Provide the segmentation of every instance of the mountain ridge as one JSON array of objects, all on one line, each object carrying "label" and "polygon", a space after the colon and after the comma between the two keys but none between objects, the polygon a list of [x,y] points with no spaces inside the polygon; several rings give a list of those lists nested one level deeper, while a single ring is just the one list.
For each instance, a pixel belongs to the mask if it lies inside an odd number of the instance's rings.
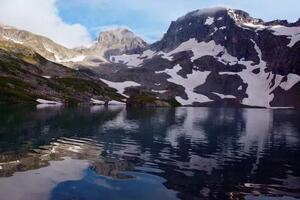
[{"label": "mountain ridge", "polygon": [[134,99],[138,99],[140,105],[141,99],[155,99],[170,102],[177,102],[174,104],[201,106],[211,105],[267,107],[300,107],[300,28],[298,22],[290,23],[284,20],[275,20],[268,22],[251,17],[246,11],[226,8],[211,8],[191,12],[171,23],[169,28],[161,40],[149,45],[144,42],[141,38],[137,37],[129,30],[119,29],[100,35],[97,43],[89,49],[81,49],[79,55],[86,56],[81,60],[71,60],[69,67],[81,70],[97,77],[108,86],[115,88],[119,93],[128,97],[142,96]]}]

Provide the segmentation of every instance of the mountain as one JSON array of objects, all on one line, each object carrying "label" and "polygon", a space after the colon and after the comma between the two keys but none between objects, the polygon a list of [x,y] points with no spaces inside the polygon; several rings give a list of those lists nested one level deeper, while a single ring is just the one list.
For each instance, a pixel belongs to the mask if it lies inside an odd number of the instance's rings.
[{"label": "mountain", "polygon": [[123,28],[117,28],[105,31],[100,33],[98,38],[91,47],[78,49],[79,52],[86,57],[84,62],[74,62],[80,66],[84,66],[89,65],[93,67],[103,63],[107,63],[107,59],[112,55],[116,54],[120,54],[122,52],[126,52],[137,51],[146,48],[148,45],[144,40],[137,36],[131,31],[127,29]]},{"label": "mountain", "polygon": [[125,28],[115,28],[117,29],[108,30],[100,33],[98,40],[91,49],[96,51],[103,55],[109,51],[115,51],[119,52],[126,51],[141,49],[147,47],[147,43],[144,40],[137,36],[131,31]]},{"label": "mountain", "polygon": [[55,63],[46,59],[31,49],[20,44],[7,40],[0,39],[0,103],[22,103],[26,102],[34,104],[36,103],[49,104],[62,104],[60,103],[70,104],[104,102],[115,101],[121,102],[124,97],[117,93],[116,90],[108,87],[96,77],[90,76],[81,71],[77,71]]},{"label": "mountain", "polygon": [[90,65],[94,65],[102,62],[106,62],[105,55],[115,52],[128,51],[135,49],[141,48],[145,48],[148,44],[132,32],[127,29],[123,28],[118,28],[101,32],[97,40],[89,47],[85,47],[70,49],[58,44],[51,40],[47,38],[24,30],[20,30],[16,28],[10,26],[0,25],[0,38],[17,44],[21,44],[27,47],[31,48],[37,53],[49,60],[58,63],[63,64],[67,66],[72,68],[76,68],[74,64]]},{"label": "mountain", "polygon": [[[173,21],[161,40],[149,45],[129,30],[120,28],[102,32],[91,47],[74,49],[67,49],[46,38],[26,32],[3,26],[0,30],[0,35],[5,41],[26,47],[28,47],[43,57],[77,70],[73,73],[77,73],[99,83],[102,88],[113,88],[120,94],[126,97],[128,105],[161,105],[228,106],[239,107],[243,106],[272,108],[277,107],[300,107],[300,19],[294,23],[290,23],[285,20],[276,20],[268,22],[251,17],[248,13],[240,10],[217,7],[193,11]],[[43,68],[45,75],[50,68]],[[50,62],[52,65],[64,67]],[[44,65],[40,63],[38,69]],[[89,99],[93,95],[87,95]],[[19,52],[17,47],[14,51]],[[59,76],[59,72],[54,75]],[[72,70],[67,68],[63,70]]]},{"label": "mountain", "polygon": [[0,39],[8,41],[13,42],[17,44],[21,44],[27,47],[31,48],[36,52],[45,58],[54,62],[65,62],[69,60],[73,60],[78,61],[82,57],[79,52],[74,51],[56,43],[53,41],[45,37],[38,35],[32,33],[24,30],[20,30],[16,28],[10,26],[0,25]]},{"label": "mountain", "polygon": [[130,53],[110,56],[109,60],[116,65],[99,67],[97,72],[103,78],[106,83],[113,87],[117,82],[131,83],[132,87],[122,89],[127,96],[145,93],[163,99],[175,99],[182,105],[220,105],[270,107],[300,107],[300,32],[299,21],[295,23],[289,23],[283,20],[277,20],[269,22],[253,18],[247,13],[243,11],[224,8],[209,8],[211,9],[196,10],[172,22],[168,30],[161,40],[151,45],[139,53]]}]

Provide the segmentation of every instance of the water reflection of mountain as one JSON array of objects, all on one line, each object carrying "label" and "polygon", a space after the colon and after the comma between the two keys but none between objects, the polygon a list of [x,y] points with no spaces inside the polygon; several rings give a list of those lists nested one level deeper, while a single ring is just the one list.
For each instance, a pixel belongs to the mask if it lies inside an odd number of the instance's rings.
[{"label": "water reflection of mountain", "polygon": [[[59,109],[55,110],[49,109],[35,111],[29,108],[13,111],[2,108],[0,114],[0,146],[2,153],[0,157],[2,165],[1,176],[10,176],[16,171],[23,171],[40,168],[49,165],[49,161],[61,159],[65,157],[90,161],[91,168],[99,174],[116,178],[131,178],[122,175],[122,171],[134,171],[153,174],[164,178],[164,185],[168,188],[179,192],[177,196],[183,199],[228,199],[228,193],[233,191],[252,192],[258,188],[244,187],[246,183],[255,183],[268,187],[268,185],[279,185],[282,191],[289,189],[294,185],[300,185],[300,134],[300,126],[298,122],[300,115],[298,111],[251,109],[184,108],[170,109],[166,108],[141,110],[128,109],[121,107],[96,107],[88,108],[81,108]],[[297,195],[299,188],[293,188],[292,194]],[[3,165],[4,161],[9,164]]]}]

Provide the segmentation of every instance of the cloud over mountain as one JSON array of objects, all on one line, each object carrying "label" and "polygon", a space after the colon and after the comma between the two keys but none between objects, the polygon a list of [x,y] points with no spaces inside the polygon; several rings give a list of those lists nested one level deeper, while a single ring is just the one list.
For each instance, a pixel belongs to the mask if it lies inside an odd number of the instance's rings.
[{"label": "cloud over mountain", "polygon": [[14,26],[20,29],[24,29],[50,38],[56,42],[66,46],[70,48],[84,45],[88,45],[91,43],[91,39],[90,35],[84,26],[77,24],[69,24],[64,22],[60,17],[57,9],[55,4],[57,0],[43,0],[42,2],[39,0],[1,0],[0,13],[0,23],[8,25]]}]

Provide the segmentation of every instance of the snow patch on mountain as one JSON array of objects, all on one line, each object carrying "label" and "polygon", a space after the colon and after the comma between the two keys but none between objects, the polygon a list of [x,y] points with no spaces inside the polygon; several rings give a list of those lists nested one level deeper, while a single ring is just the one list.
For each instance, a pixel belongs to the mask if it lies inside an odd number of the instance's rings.
[{"label": "snow patch on mountain", "polygon": [[205,22],[204,24],[209,26],[213,24],[214,22],[214,17],[208,17]]},{"label": "snow patch on mountain", "polygon": [[57,62],[81,62],[87,57],[84,55],[78,55],[78,56],[66,59],[60,60]]},{"label": "snow patch on mountain", "polygon": [[225,99],[225,98],[230,99],[235,99],[236,97],[232,95],[226,95],[215,92],[212,93],[215,94],[219,96],[220,98]]},{"label": "snow patch on mountain", "polygon": [[98,105],[103,105],[106,103],[104,101],[95,99],[93,98],[91,98],[90,101],[91,104]]},{"label": "snow patch on mountain", "polygon": [[[259,59],[259,63],[257,65],[252,61],[237,58],[229,54],[227,50],[224,46],[216,44],[214,40],[207,42],[199,42],[194,38],[187,41],[182,43],[175,49],[167,53],[162,51],[156,52],[148,50],[139,55],[137,54],[127,56],[133,56],[130,58],[136,58],[138,61],[128,61],[127,64],[130,63],[135,66],[139,66],[143,63],[144,59],[149,59],[156,55],[159,55],[163,58],[172,61],[174,54],[186,51],[192,51],[194,55],[190,58],[192,62],[204,56],[213,56],[218,61],[226,65],[232,65],[240,64],[246,66],[246,69],[240,72],[221,72],[218,74],[236,75],[240,76],[244,83],[248,85],[246,92],[247,97],[243,99],[242,104],[252,106],[270,107],[270,103],[274,97],[273,91],[279,86],[280,86],[288,90],[299,81],[299,75],[288,75],[288,82],[282,82],[284,76],[272,74],[271,72],[265,73],[266,63],[262,58],[262,53],[259,47],[254,40],[250,40],[253,42],[253,46]],[[203,95],[194,92],[194,88],[205,83],[206,79],[210,72],[202,72],[194,70],[192,74],[188,74],[186,79],[177,74],[181,69],[181,65],[177,65],[172,69],[168,69],[156,72],[157,73],[165,73],[172,77],[167,80],[170,82],[183,86],[188,97],[187,101],[178,95],[175,99],[183,105],[190,105],[196,102],[202,103],[211,101],[210,99]],[[237,98],[231,95],[215,94],[222,98]],[[258,74],[251,72],[255,69],[261,69]],[[158,93],[163,93],[166,91],[154,91]],[[243,90],[240,86],[237,90]],[[282,34],[287,32],[281,32]],[[119,57],[125,56],[123,55]]]},{"label": "snow patch on mountain", "polygon": [[193,61],[201,57],[208,55],[215,56],[217,55],[224,50],[224,49],[225,48],[220,45],[216,45],[215,41],[213,41],[213,40],[207,43],[205,42],[200,42],[200,43],[194,38],[193,38],[181,44],[175,49],[168,53],[164,53],[164,54],[163,58],[167,58],[170,60],[172,60],[172,55],[180,52],[187,51],[192,51],[194,55],[191,60],[192,61]]},{"label": "snow patch on mountain", "polygon": [[[185,51],[191,51],[193,52],[193,56],[191,59],[192,62],[199,58],[203,57],[204,56],[211,56],[215,57],[218,61],[224,63],[222,64],[227,64],[232,65],[237,64],[239,60],[235,57],[229,54],[225,47],[221,45],[218,45],[212,40],[208,42],[199,42],[194,38],[191,39],[183,43],[171,52],[167,53],[164,54],[163,58],[168,58],[166,59],[172,60],[172,56],[173,54]],[[218,55],[222,52],[221,56]],[[248,61],[247,64],[249,63]]]},{"label": "snow patch on mountain", "polygon": [[58,106],[63,104],[61,102],[53,101],[42,99],[37,99],[36,102],[40,104],[46,104],[53,105],[57,105]]},{"label": "snow patch on mountain", "polygon": [[262,24],[257,24],[249,22],[245,23],[244,23],[241,25],[248,27],[258,29],[264,29],[268,27]]},{"label": "snow patch on mountain", "polygon": [[110,87],[115,88],[118,92],[118,93],[123,95],[126,96],[124,93],[126,88],[130,87],[134,87],[141,86],[141,84],[131,81],[118,82],[114,82],[102,79],[99,79]]},{"label": "snow patch on mountain", "polygon": [[156,90],[152,89],[152,92],[158,93],[162,94],[167,92],[169,90]]},{"label": "snow patch on mountain", "polygon": [[202,72],[194,70],[193,70],[192,74],[188,74],[186,79],[177,74],[183,68],[179,65],[175,65],[172,69],[167,69],[163,71],[159,71],[155,72],[158,74],[161,73],[165,73],[169,75],[171,78],[167,79],[168,81],[184,87],[185,88],[185,92],[187,96],[187,99],[183,99],[182,97],[176,96],[176,100],[183,105],[191,105],[195,102],[210,102],[211,100],[207,97],[203,95],[194,92],[194,88],[195,88],[200,85],[204,84],[208,76],[211,72],[206,72],[208,71]]},{"label": "snow patch on mountain", "polygon": [[287,75],[287,80],[286,82],[282,82],[280,85],[281,88],[287,91],[289,90],[295,85],[299,82],[300,82],[300,76],[296,74],[291,74]]},{"label": "snow patch on mountain", "polygon": [[156,53],[154,51],[150,50],[146,50],[141,54],[124,54],[110,57],[110,61],[116,63],[122,63],[132,67],[137,67],[141,65],[144,61],[145,59],[149,59],[153,57]]},{"label": "snow patch on mountain", "polygon": [[139,54],[133,54],[127,55],[129,54],[122,54],[124,55],[113,56],[109,59],[113,62],[116,63],[120,63],[125,64],[129,66],[132,66],[137,67],[142,64],[144,60],[142,58],[141,60],[141,55]]},{"label": "snow patch on mountain", "polygon": [[[219,61],[225,64],[231,63],[233,65],[234,63],[235,65],[238,60],[234,57],[229,54],[226,49],[222,45],[218,45],[212,40],[208,42],[199,42],[194,38],[192,38],[187,41],[182,43],[178,47],[171,51],[167,53],[161,51],[157,52],[156,52],[149,50],[144,51],[142,54],[125,54],[117,56],[111,56],[110,61],[116,63],[123,63],[128,65],[137,67],[141,65],[144,61],[145,59],[149,59],[156,55],[160,55],[161,57],[170,61],[174,60],[172,59],[174,54],[186,51],[191,51],[193,52],[193,56],[190,61],[194,61],[197,59],[207,55],[212,56],[213,56]],[[216,57],[221,53],[222,51],[222,56]]]},{"label": "snow patch on mountain", "polygon": [[[260,61],[258,65],[253,65],[252,61],[237,61],[237,63],[244,65],[248,68],[240,72],[234,73],[236,72],[221,72],[218,74],[225,75],[223,74],[232,75],[238,74],[242,78],[243,82],[248,85],[246,92],[248,96],[247,98],[244,98],[242,103],[245,105],[253,106],[270,107],[270,102],[273,100],[274,96],[272,93],[275,88],[278,87],[283,77],[278,75],[273,74],[272,76],[271,72],[265,74],[264,70],[266,67],[266,62],[262,60],[262,53],[260,49],[255,42],[256,41],[251,40],[258,55]],[[252,69],[253,70],[257,68],[260,68],[260,73],[256,74],[252,73]],[[273,87],[271,87],[271,83],[273,78],[275,79]]]},{"label": "snow patch on mountain", "polygon": [[289,44],[286,46],[291,47],[293,47],[299,40],[300,42],[300,27],[289,27],[277,25],[270,28],[270,30],[272,30],[274,35],[282,35],[286,36],[291,40]]}]

